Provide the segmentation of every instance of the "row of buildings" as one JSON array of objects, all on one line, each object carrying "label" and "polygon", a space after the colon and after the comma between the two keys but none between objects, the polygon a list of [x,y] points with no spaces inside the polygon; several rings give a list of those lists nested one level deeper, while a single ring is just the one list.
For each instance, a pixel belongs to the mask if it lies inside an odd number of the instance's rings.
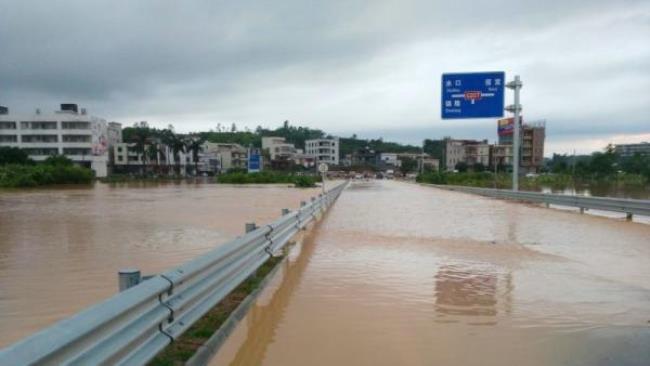
[{"label": "row of buildings", "polygon": [[302,166],[305,168],[310,168],[322,163],[326,163],[329,165],[339,165],[339,158],[340,144],[338,138],[317,139],[305,140],[305,150],[296,148],[294,144],[288,142],[282,137],[262,137],[262,150],[266,152],[272,167],[277,168],[283,168],[293,164]]},{"label": "row of buildings", "polygon": [[[88,114],[86,110],[75,104],[61,104],[59,110],[52,113],[43,113],[37,108],[33,114],[20,115],[11,113],[7,107],[0,106],[0,146],[18,147],[26,151],[33,160],[42,161],[53,155],[65,155],[77,164],[92,169],[98,177],[104,177],[111,173],[154,172],[164,174],[170,173],[183,174],[188,171],[198,174],[215,174],[232,169],[246,169],[248,165],[249,148],[233,143],[204,143],[196,159],[189,152],[175,151],[170,147],[154,139],[144,149],[145,153],[138,151],[133,143],[124,142],[122,138],[122,124],[115,122],[107,122],[105,119]],[[265,165],[274,168],[292,167],[296,164],[310,169],[321,163],[339,165],[339,138],[306,140],[304,151],[287,142],[281,137],[262,137],[262,148],[270,158]]]},{"label": "row of buildings", "polygon": [[[111,172],[124,173],[151,171],[180,174],[188,171],[199,173],[215,174],[232,169],[246,169],[248,165],[249,148],[233,143],[204,143],[196,161],[189,153],[174,150],[158,141],[153,141],[151,146],[145,147],[146,155],[136,150],[134,144],[122,141],[122,124],[87,114],[86,110],[74,104],[61,104],[60,109],[52,113],[43,113],[37,109],[31,114],[21,115],[11,114],[8,108],[0,106],[0,146],[18,147],[24,150],[36,161],[41,161],[52,155],[65,155],[78,164],[93,169],[98,177],[104,177]],[[261,143],[265,159],[264,166],[274,169],[281,169],[299,166],[309,169],[323,163],[334,166],[349,167],[363,166],[383,170],[399,169],[405,161],[415,162],[416,169],[455,171],[461,164],[471,168],[480,165],[488,169],[513,165],[513,118],[497,120],[498,142],[491,144],[486,140],[451,139],[427,140],[434,146],[425,153],[398,153],[377,151],[366,147],[341,157],[339,138],[307,139],[303,150],[281,137],[263,137]],[[524,123],[520,121],[521,169],[523,173],[539,172],[544,162],[545,121]],[[637,153],[650,154],[650,143],[616,145],[616,152],[624,157]]]},{"label": "row of buildings", "polygon": [[[486,168],[493,168],[501,166],[512,166],[513,160],[513,135],[511,126],[513,118],[498,120],[498,142],[490,145],[487,140],[463,140],[447,138],[433,142],[444,145],[439,156],[444,163],[444,169],[448,171],[456,170],[462,164],[471,167],[479,164]],[[527,123],[520,123],[520,166],[523,173],[538,173],[542,167],[544,161],[545,121]]]}]

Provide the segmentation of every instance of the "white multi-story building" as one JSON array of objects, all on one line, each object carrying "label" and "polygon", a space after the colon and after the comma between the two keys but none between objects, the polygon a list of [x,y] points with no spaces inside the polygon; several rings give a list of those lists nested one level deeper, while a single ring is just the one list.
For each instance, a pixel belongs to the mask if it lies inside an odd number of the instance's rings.
[{"label": "white multi-story building", "polygon": [[398,155],[397,153],[381,153],[380,156],[381,162],[386,165],[389,166],[397,167],[401,166],[401,160],[399,160]]},{"label": "white multi-story building", "polygon": [[112,163],[116,171],[122,173],[131,173],[135,171],[141,173],[146,173],[143,170],[153,171],[159,173],[164,173],[173,174],[177,169],[179,174],[184,174],[188,166],[192,164],[190,153],[182,152],[178,152],[175,157],[173,150],[167,146],[161,143],[144,145],[144,157],[141,151],[137,151],[135,147],[136,143],[129,143],[121,142],[112,145]]},{"label": "white multi-story building", "polygon": [[84,109],[79,110],[77,104],[61,104],[61,110],[46,115],[37,110],[32,115],[12,115],[6,107],[0,107],[0,146],[18,147],[26,151],[33,160],[41,161],[52,155],[64,155],[76,163],[91,168],[95,173],[97,177],[104,177],[108,174],[109,148],[110,141],[121,136],[121,125],[117,123],[107,123],[104,119],[88,115]]},{"label": "white multi-story building", "polygon": [[619,144],[615,145],[615,151],[622,157],[631,157],[636,154],[645,155],[650,155],[650,142],[640,142],[642,143],[626,144]]},{"label": "white multi-story building", "polygon": [[267,150],[269,154],[272,161],[277,160],[292,160],[296,153],[296,149],[294,145],[286,142],[284,137],[262,137],[262,149]]},{"label": "white multi-story building", "polygon": [[317,164],[322,162],[328,164],[339,165],[339,138],[332,138],[330,139],[321,139],[305,140],[305,148],[306,154],[314,156]]}]

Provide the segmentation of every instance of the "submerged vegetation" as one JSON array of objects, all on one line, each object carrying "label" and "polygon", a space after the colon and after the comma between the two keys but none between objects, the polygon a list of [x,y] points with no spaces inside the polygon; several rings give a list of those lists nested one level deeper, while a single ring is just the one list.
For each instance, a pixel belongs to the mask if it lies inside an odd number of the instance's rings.
[{"label": "submerged vegetation", "polygon": [[[649,184],[648,180],[644,175],[634,174],[621,173],[617,174],[600,177],[578,177],[566,174],[545,174],[534,176],[520,178],[520,188],[530,190],[538,190],[544,187],[549,187],[558,189],[562,189],[572,187],[588,187],[594,185],[626,186],[643,187]],[[511,188],[512,184],[512,178],[510,174],[502,173],[496,174],[489,172],[467,172],[463,173],[443,172],[430,172],[417,175],[416,182],[445,185],[455,185],[479,187],[507,189]]]},{"label": "submerged vegetation", "polygon": [[235,184],[269,184],[280,183],[293,184],[297,187],[314,187],[319,180],[320,182],[320,177],[318,176],[288,174],[269,171],[265,171],[256,173],[248,173],[237,171],[232,172],[220,175],[216,178],[218,183]]},{"label": "submerged vegetation", "polygon": [[[647,189],[650,185],[650,156],[638,154],[625,157],[619,156],[612,145],[608,145],[603,152],[595,152],[590,155],[576,157],[554,154],[552,159],[549,159],[544,170],[545,174],[520,177],[520,188],[530,190],[540,190],[543,186],[558,189],[575,188],[587,188],[599,186],[643,188]],[[512,188],[511,174],[502,172],[495,174],[482,167],[470,167],[459,164],[457,168],[458,172],[427,172],[417,176],[417,181],[423,183],[458,185],[495,188]]]},{"label": "submerged vegetation", "polygon": [[41,163],[37,163],[32,160],[21,150],[17,148],[12,148],[4,147],[0,149],[0,187],[10,188],[27,187],[61,184],[88,184],[92,182],[94,175],[90,169],[74,165],[72,161],[64,156],[51,156]]}]

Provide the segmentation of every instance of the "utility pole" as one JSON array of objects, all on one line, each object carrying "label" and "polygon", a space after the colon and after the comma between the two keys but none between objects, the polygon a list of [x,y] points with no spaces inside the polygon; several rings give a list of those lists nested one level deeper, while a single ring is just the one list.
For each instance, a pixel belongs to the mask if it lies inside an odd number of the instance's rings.
[{"label": "utility pole", "polygon": [[518,191],[519,168],[520,154],[520,117],[522,108],[520,101],[520,89],[522,88],[523,84],[520,79],[520,75],[516,75],[514,80],[506,84],[506,87],[514,90],[514,104],[506,107],[505,110],[514,114],[513,148],[513,157],[512,190],[514,191]]}]

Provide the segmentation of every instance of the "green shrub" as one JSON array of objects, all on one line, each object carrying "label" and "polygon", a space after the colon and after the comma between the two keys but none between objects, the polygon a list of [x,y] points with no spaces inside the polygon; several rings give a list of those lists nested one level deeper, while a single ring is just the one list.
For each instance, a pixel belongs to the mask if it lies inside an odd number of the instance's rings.
[{"label": "green shrub", "polygon": [[12,164],[27,165],[31,165],[35,163],[30,159],[27,153],[23,150],[19,148],[15,147],[0,147],[0,166]]},{"label": "green shrub", "polygon": [[47,164],[29,165],[22,165],[12,164],[10,165],[0,166],[0,187],[30,187],[57,184],[87,184],[93,181],[93,172],[89,169],[72,165],[51,165]]},{"label": "green shrub", "polygon": [[264,171],[255,173],[233,172],[220,175],[216,178],[218,183],[235,184],[279,184],[284,183],[289,184],[293,184],[297,187],[314,187],[316,182],[320,180],[321,177],[313,176],[286,174],[269,171]]}]

